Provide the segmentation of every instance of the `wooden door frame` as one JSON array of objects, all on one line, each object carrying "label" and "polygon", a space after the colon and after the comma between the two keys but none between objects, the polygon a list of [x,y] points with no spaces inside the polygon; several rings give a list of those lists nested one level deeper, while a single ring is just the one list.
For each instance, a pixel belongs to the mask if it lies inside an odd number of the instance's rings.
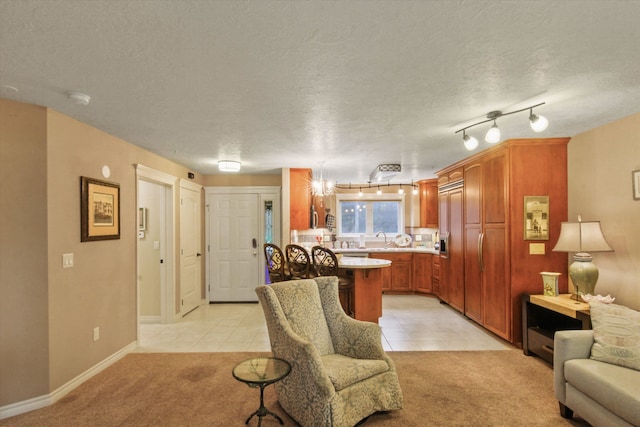
[{"label": "wooden door frame", "polygon": [[[139,181],[142,180],[156,184],[161,185],[165,188],[165,225],[164,225],[166,240],[165,245],[166,250],[165,257],[165,271],[162,279],[163,285],[161,289],[161,323],[172,323],[176,320],[175,307],[174,303],[175,299],[176,271],[175,264],[176,224],[175,226],[176,211],[175,197],[178,178],[137,163],[136,168],[136,214],[138,211]],[[138,279],[136,282],[136,296],[137,302],[136,306],[137,332],[137,336],[140,336],[139,326],[140,324],[140,285]],[[138,244],[139,240],[137,238],[136,243],[136,251],[139,250]],[[138,266],[136,261],[136,275],[138,276]],[[138,224],[136,224],[136,231],[138,228]]]}]

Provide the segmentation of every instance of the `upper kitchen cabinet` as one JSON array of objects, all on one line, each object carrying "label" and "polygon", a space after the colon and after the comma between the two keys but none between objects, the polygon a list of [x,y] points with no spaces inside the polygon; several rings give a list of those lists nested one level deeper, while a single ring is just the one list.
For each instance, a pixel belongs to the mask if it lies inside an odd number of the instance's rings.
[{"label": "upper kitchen cabinet", "polygon": [[420,227],[425,228],[438,228],[438,183],[437,179],[432,179],[428,180],[423,180],[418,182],[419,186],[420,206]]},{"label": "upper kitchen cabinet", "polygon": [[290,168],[290,230],[305,230],[310,228],[312,217],[312,208],[311,191],[312,173],[312,169],[294,168]]}]

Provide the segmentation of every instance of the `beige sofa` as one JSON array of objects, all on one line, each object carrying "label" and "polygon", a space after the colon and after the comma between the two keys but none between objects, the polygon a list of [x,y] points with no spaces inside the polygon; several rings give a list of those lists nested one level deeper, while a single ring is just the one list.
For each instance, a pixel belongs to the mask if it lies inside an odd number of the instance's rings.
[{"label": "beige sofa", "polygon": [[619,426],[640,426],[640,371],[610,363],[601,362],[590,358],[595,335],[592,330],[556,331],[554,339],[554,380],[555,396],[559,402],[561,415],[566,418],[571,418],[574,412],[595,427],[604,426],[608,427]]}]

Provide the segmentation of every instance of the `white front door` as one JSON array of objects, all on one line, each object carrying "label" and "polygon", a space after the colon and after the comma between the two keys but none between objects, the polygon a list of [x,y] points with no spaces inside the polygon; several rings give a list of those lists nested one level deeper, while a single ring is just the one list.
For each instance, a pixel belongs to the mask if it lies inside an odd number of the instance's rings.
[{"label": "white front door", "polygon": [[181,260],[180,289],[181,299],[180,312],[183,316],[199,306],[201,299],[201,218],[200,187],[188,181],[182,181],[180,188],[180,256]]},{"label": "white front door", "polygon": [[262,239],[260,235],[258,216],[258,194],[213,194],[208,202],[209,246],[209,256],[210,288],[209,299],[213,302],[243,302],[258,301],[254,289],[260,282],[260,257],[262,253]]}]

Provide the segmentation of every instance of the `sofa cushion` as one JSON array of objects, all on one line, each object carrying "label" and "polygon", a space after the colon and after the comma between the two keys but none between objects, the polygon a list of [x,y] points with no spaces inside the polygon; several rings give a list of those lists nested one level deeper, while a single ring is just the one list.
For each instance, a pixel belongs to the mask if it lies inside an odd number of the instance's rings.
[{"label": "sofa cushion", "polygon": [[608,363],[603,363],[590,359],[575,359],[564,362],[564,374],[566,381],[575,388],[615,414],[624,419],[632,425],[640,425],[640,396],[638,392],[640,384],[640,371],[632,370]]},{"label": "sofa cushion", "polygon": [[592,302],[590,308],[591,317],[594,333],[594,344],[591,350],[591,359],[640,370],[640,312],[615,304],[605,304],[597,302]]},{"label": "sofa cushion", "polygon": [[322,356],[322,360],[325,371],[333,384],[337,392],[353,384],[389,370],[388,364],[383,360],[379,360],[357,359],[342,355],[336,354]]}]

